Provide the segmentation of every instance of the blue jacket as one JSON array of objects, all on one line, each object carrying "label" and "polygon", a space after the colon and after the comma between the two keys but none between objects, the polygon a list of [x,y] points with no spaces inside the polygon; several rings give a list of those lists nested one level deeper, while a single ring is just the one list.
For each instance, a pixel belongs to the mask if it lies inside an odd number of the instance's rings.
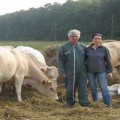
[{"label": "blue jacket", "polygon": [[112,68],[111,59],[108,49],[102,45],[98,46],[96,49],[92,48],[92,45],[91,45],[85,49],[85,55],[86,63],[87,71],[90,72],[105,72],[110,73],[112,72]]},{"label": "blue jacket", "polygon": [[58,51],[58,63],[59,73],[60,73],[67,75],[65,74],[69,75],[68,74],[72,76],[73,74],[74,76],[74,71],[77,72],[78,72],[82,69],[86,69],[85,66],[85,51],[84,53],[85,46],[79,42],[78,41],[77,45],[73,46],[72,43],[68,42],[64,43],[66,44],[61,45]]}]

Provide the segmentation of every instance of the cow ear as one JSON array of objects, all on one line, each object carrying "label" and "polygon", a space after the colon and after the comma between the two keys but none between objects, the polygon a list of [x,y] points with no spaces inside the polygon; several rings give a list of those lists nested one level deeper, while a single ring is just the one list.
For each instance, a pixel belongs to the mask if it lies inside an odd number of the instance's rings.
[{"label": "cow ear", "polygon": [[41,70],[44,74],[46,70],[43,68],[41,68]]}]

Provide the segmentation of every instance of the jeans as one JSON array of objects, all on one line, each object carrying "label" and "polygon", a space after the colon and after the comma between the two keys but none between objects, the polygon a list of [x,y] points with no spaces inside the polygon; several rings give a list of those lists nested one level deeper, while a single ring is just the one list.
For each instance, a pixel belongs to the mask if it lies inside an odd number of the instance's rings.
[{"label": "jeans", "polygon": [[91,87],[92,97],[93,97],[93,101],[98,101],[98,92],[97,85],[99,85],[103,98],[104,104],[105,104],[109,107],[111,107],[112,106],[111,99],[108,89],[107,84],[107,73],[105,72],[96,72],[92,73],[88,72],[87,76],[88,74],[88,79]]}]

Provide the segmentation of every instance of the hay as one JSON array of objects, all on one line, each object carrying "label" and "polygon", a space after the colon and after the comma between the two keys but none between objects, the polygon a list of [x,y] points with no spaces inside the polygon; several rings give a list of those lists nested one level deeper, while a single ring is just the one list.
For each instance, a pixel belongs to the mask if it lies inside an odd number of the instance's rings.
[{"label": "hay", "polygon": [[120,84],[120,75],[117,69],[115,68],[113,68],[113,73],[112,71],[113,77],[113,79],[112,80],[108,80],[108,84],[111,85],[116,84]]},{"label": "hay", "polygon": [[98,103],[96,103],[92,102],[90,91],[89,92],[89,98],[91,106],[92,107],[86,108],[85,108],[79,105],[78,101],[76,101],[75,105],[73,108],[67,109],[65,107],[65,90],[64,86],[60,87],[57,88],[58,92],[61,92],[60,98],[61,96],[63,99],[64,100],[60,102],[54,101],[45,96],[40,94],[34,89],[30,87],[26,86],[25,86],[23,87],[22,88],[22,96],[25,103],[22,105],[18,105],[17,99],[15,94],[14,92],[11,96],[7,91],[3,91],[0,96],[0,119],[3,120],[18,120],[16,119],[25,120],[81,120],[79,119],[86,120],[108,120],[112,119],[119,120],[120,118],[120,96],[117,96],[113,97],[112,102],[113,100],[113,109],[106,108],[103,104],[102,100]]},{"label": "hay", "polygon": [[45,58],[46,64],[49,66],[56,66],[57,68],[57,60],[56,62],[57,58],[57,51],[59,47],[60,46],[54,46],[56,45],[52,46],[49,46],[45,47],[44,51],[43,49],[43,54]]}]

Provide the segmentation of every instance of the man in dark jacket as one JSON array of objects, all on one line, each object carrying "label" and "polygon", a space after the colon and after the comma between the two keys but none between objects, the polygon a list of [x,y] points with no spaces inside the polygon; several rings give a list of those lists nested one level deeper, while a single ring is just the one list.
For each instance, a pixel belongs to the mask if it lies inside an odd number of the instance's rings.
[{"label": "man in dark jacket", "polygon": [[89,105],[88,101],[87,90],[87,77],[85,63],[85,55],[84,50],[85,46],[79,42],[78,41],[80,37],[80,32],[79,30],[73,29],[68,32],[68,35],[69,41],[62,45],[60,47],[58,51],[58,66],[59,72],[61,79],[65,79],[66,89],[66,107],[68,108],[73,106],[75,102],[75,93],[77,87],[78,92],[78,96],[79,102],[81,106],[85,107]]}]

